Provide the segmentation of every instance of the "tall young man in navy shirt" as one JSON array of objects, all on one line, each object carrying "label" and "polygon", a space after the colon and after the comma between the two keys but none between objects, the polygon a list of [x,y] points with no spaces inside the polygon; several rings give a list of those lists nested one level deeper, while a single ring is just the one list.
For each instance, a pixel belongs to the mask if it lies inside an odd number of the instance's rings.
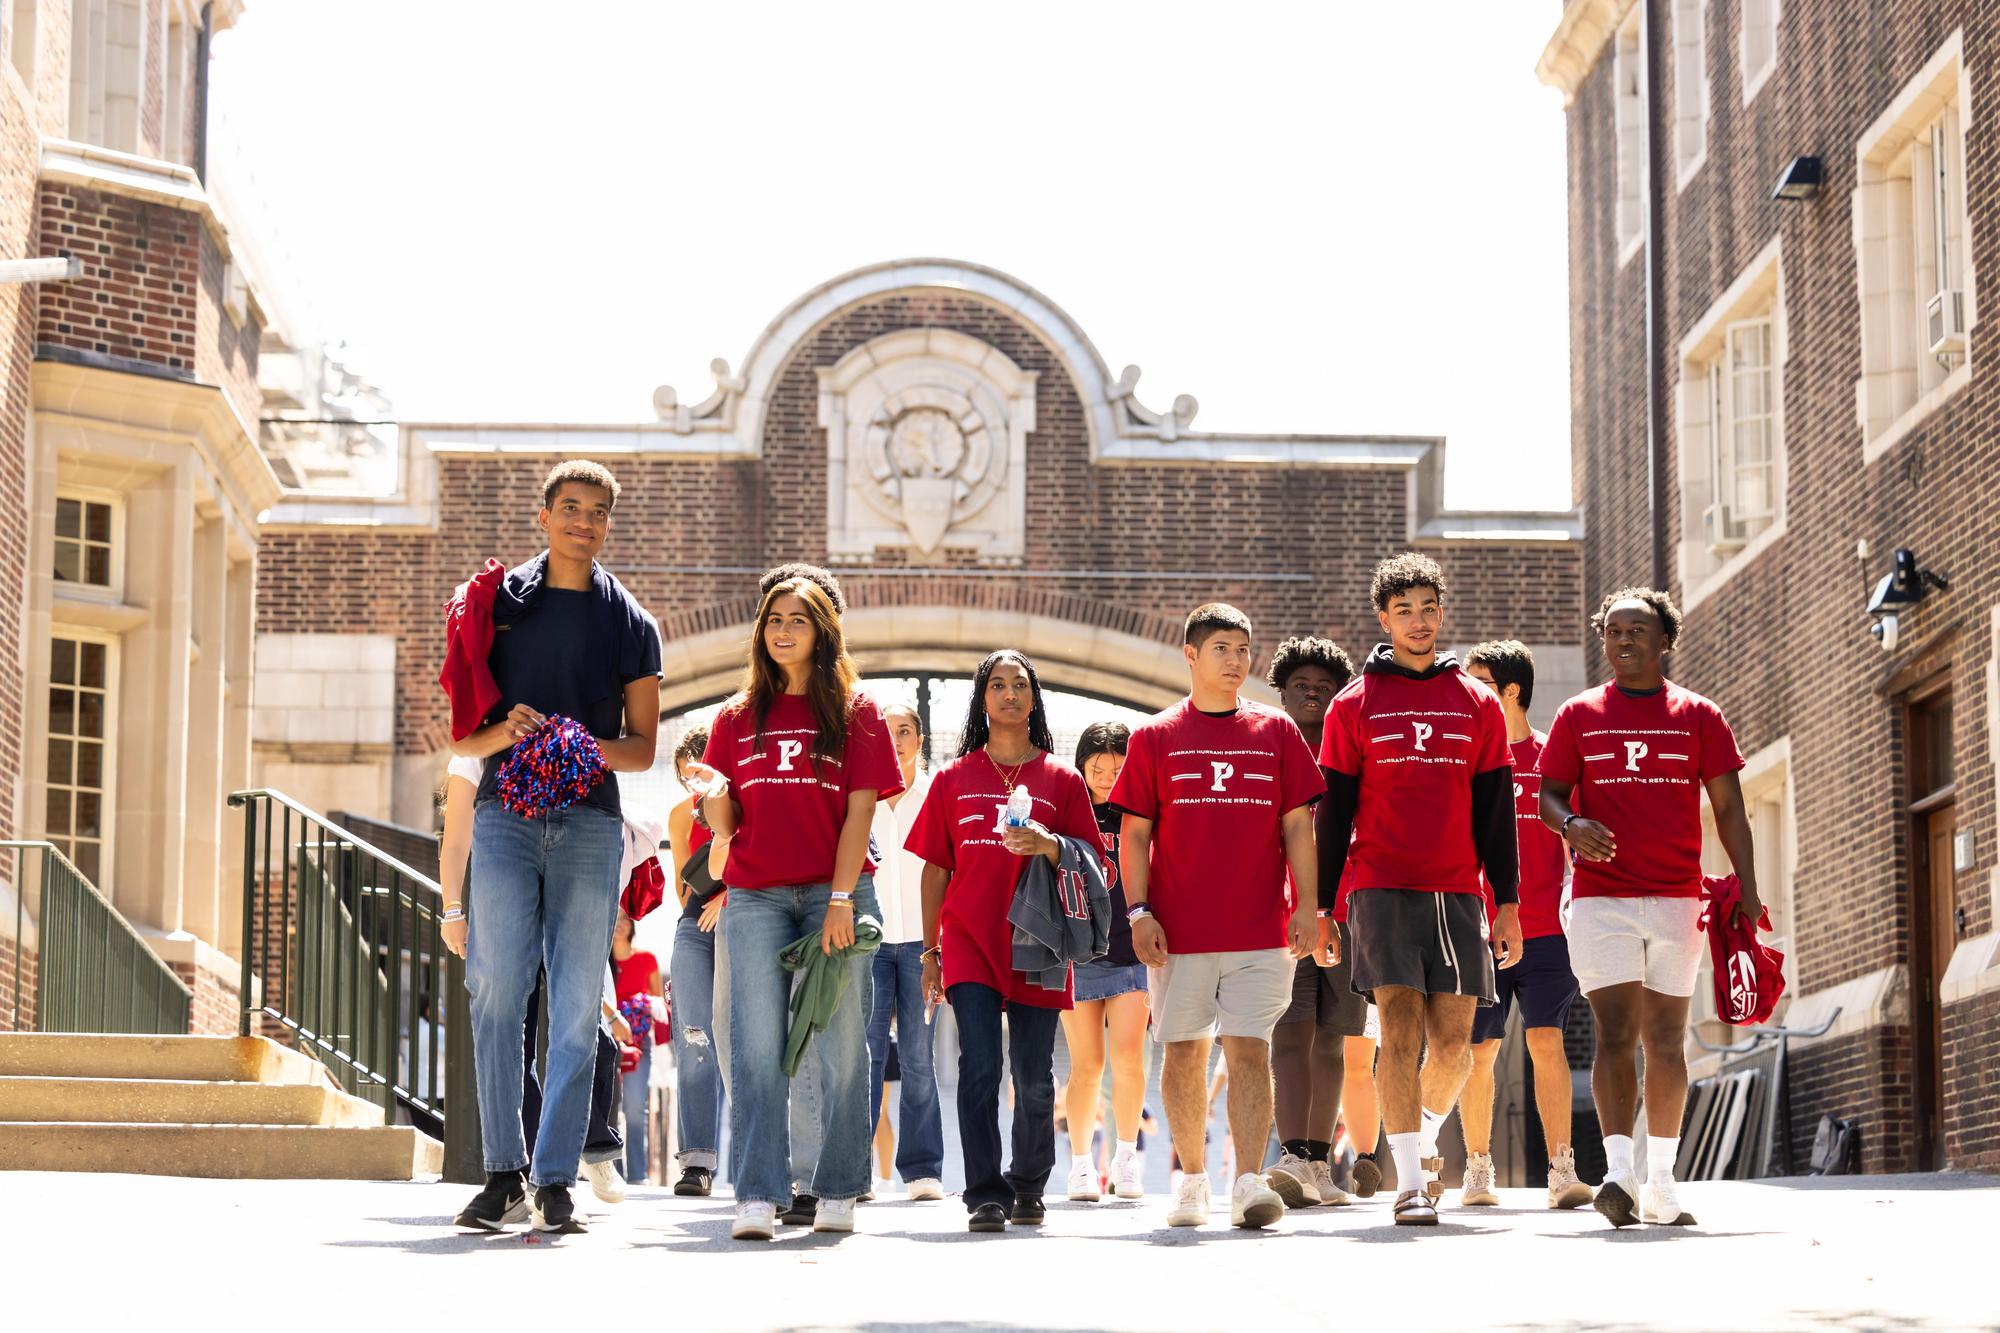
[{"label": "tall young man in navy shirt", "polygon": [[[537,524],[549,540],[547,551],[509,571],[493,605],[494,641],[487,662],[501,695],[483,726],[452,746],[457,754],[487,758],[474,816],[467,970],[487,1185],[459,1216],[459,1224],[494,1229],[529,1214],[522,1173],[534,1191],[533,1216],[537,1229],[568,1233],[584,1230],[569,1198],[585,1136],[603,981],[617,908],[623,833],[616,771],[645,772],[654,763],[662,650],[656,627],[635,599],[595,560],[608,535],[619,485],[605,467],[579,459],[559,464],[546,477]],[[558,714],[582,723],[597,740],[610,772],[580,803],[523,817],[499,800],[498,772],[513,749]],[[547,1074],[531,1170],[520,1116],[524,1052],[520,1038],[528,998],[545,959],[549,992]]]}]

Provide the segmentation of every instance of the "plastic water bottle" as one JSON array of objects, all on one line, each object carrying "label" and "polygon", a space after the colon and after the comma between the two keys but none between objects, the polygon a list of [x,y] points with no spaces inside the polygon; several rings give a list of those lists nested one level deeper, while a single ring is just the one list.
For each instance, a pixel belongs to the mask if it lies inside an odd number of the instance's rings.
[{"label": "plastic water bottle", "polygon": [[994,835],[1002,835],[1010,828],[1023,827],[1032,821],[1032,797],[1025,783],[1014,787],[1007,802],[996,810],[996,822],[993,829]]}]

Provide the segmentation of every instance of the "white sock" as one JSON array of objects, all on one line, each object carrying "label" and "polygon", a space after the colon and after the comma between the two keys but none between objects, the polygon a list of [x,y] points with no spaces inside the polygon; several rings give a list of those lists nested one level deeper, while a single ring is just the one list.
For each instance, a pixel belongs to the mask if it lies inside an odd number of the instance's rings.
[{"label": "white sock", "polygon": [[1087,1154],[1072,1156],[1072,1171],[1088,1168],[1094,1170],[1094,1164],[1091,1157]]},{"label": "white sock", "polygon": [[1419,1133],[1387,1134],[1387,1142],[1397,1175],[1397,1187],[1399,1191],[1421,1190],[1424,1179],[1421,1163],[1423,1155]]},{"label": "white sock", "polygon": [[1607,1161],[1606,1176],[1630,1177],[1633,1172],[1633,1160],[1634,1141],[1630,1135],[1606,1135],[1603,1140]]},{"label": "white sock", "polygon": [[1117,1140],[1115,1152],[1116,1159],[1123,1160],[1136,1156],[1138,1149],[1136,1141]]},{"label": "white sock", "polygon": [[1421,1123],[1420,1140],[1423,1157],[1435,1157],[1439,1155],[1438,1141],[1441,1128],[1449,1113],[1449,1109],[1443,1113],[1434,1112],[1424,1106],[1421,1110]]},{"label": "white sock", "polygon": [[1655,1185],[1672,1182],[1679,1139],[1648,1135],[1648,1181]]}]

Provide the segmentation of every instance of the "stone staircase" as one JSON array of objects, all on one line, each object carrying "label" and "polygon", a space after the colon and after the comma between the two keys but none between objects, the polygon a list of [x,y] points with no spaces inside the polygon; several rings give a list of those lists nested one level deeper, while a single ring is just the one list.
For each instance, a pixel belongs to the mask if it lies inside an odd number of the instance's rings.
[{"label": "stone staircase", "polygon": [[0,1034],[0,1170],[121,1172],[223,1178],[407,1180],[440,1172],[442,1146],[409,1126],[387,1125],[380,1106],[343,1093],[317,1060],[259,1037]]}]

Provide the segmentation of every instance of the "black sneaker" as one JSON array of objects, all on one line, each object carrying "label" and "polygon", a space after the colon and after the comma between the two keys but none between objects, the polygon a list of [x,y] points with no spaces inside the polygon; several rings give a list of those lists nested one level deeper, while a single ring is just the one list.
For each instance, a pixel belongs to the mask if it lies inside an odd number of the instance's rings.
[{"label": "black sneaker", "polygon": [[1041,1196],[1017,1196],[1013,1203],[1010,1216],[1012,1224],[1037,1226],[1044,1223],[1046,1215],[1045,1203]]},{"label": "black sneaker", "polygon": [[782,1225],[797,1226],[812,1226],[816,1220],[818,1205],[817,1197],[809,1194],[801,1193],[795,1195],[788,1206],[778,1214],[778,1220]]},{"label": "black sneaker", "polygon": [[1357,1157],[1352,1170],[1353,1194],[1359,1198],[1368,1198],[1374,1196],[1381,1184],[1381,1170],[1372,1157],[1366,1155]]},{"label": "black sneaker", "polygon": [[568,1188],[560,1185],[545,1185],[536,1191],[533,1209],[533,1226],[538,1231],[567,1235],[586,1233],[587,1225],[577,1216]]},{"label": "black sneaker", "polygon": [[688,1167],[674,1187],[674,1193],[679,1196],[708,1196],[712,1194],[713,1172],[705,1168]]},{"label": "black sneaker", "polygon": [[454,1225],[467,1230],[492,1232],[501,1230],[506,1224],[528,1220],[529,1208],[519,1171],[489,1173],[486,1184],[454,1219]]},{"label": "black sneaker", "polygon": [[1002,1232],[1006,1229],[1008,1218],[1007,1210],[998,1203],[983,1204],[972,1210],[969,1216],[968,1225],[970,1231],[991,1233]]}]

